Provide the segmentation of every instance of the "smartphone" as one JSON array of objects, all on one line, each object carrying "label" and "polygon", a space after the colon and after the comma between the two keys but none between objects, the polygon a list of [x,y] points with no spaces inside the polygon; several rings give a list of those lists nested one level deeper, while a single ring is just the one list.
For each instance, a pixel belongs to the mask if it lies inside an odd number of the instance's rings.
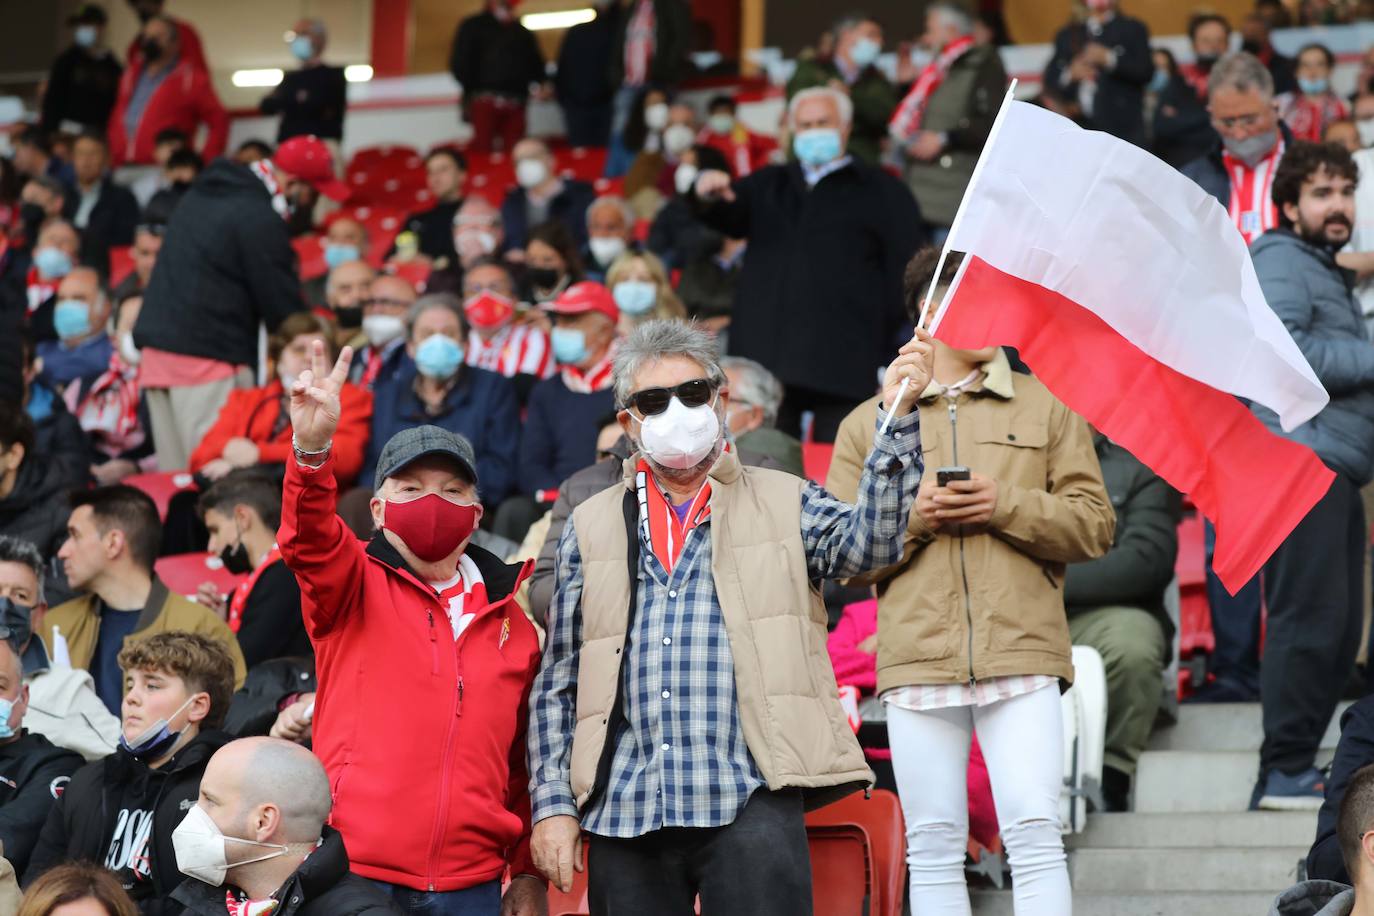
[{"label": "smartphone", "polygon": [[954,466],[950,467],[942,467],[936,470],[938,487],[947,487],[950,481],[966,481],[971,479],[971,473],[969,468],[962,466]]}]

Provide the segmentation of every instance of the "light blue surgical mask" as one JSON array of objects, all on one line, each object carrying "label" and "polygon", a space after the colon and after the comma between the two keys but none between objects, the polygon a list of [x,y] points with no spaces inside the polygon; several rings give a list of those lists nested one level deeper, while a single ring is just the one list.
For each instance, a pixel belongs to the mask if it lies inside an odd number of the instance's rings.
[{"label": "light blue surgical mask", "polygon": [[1156,94],[1163,92],[1169,83],[1169,73],[1163,70],[1155,70],[1147,89]]},{"label": "light blue surgical mask", "polygon": [[643,315],[654,307],[657,297],[657,287],[653,282],[645,281],[625,280],[615,284],[612,291],[613,297],[621,312],[633,316]]},{"label": "light blue surgical mask", "polygon": [[881,45],[875,40],[865,37],[857,40],[850,49],[850,58],[857,67],[864,68],[874,63],[881,54]]},{"label": "light blue surgical mask", "polygon": [[74,299],[63,299],[56,303],[53,315],[54,329],[61,340],[70,340],[87,335],[91,332],[90,307],[86,302]]},{"label": "light blue surgical mask", "polygon": [[587,350],[585,334],[583,330],[563,327],[555,327],[551,333],[551,344],[556,361],[560,364],[569,365],[576,365],[581,363],[587,358]]},{"label": "light blue surgical mask", "polygon": [[39,272],[44,278],[53,279],[64,277],[71,271],[72,263],[70,256],[66,252],[50,246],[37,249],[34,253],[33,261]]},{"label": "light blue surgical mask", "polygon": [[290,43],[290,49],[293,55],[298,59],[302,61],[310,60],[314,55],[313,43],[309,36],[303,35],[296,35]]},{"label": "light blue surgical mask", "polygon": [[793,139],[793,149],[799,161],[805,165],[815,168],[839,158],[842,153],[842,146],[839,131],[831,128],[817,128],[798,132]]},{"label": "light blue surgical mask", "polygon": [[1297,80],[1301,92],[1308,95],[1318,95],[1326,93],[1329,87],[1329,81],[1326,79],[1306,79],[1299,77]]},{"label": "light blue surgical mask", "polygon": [[76,45],[85,48],[89,48],[95,46],[99,34],[98,27],[92,25],[87,24],[77,26],[74,31],[73,36]]},{"label": "light blue surgical mask", "polygon": [[0,740],[5,740],[14,737],[17,733],[14,727],[10,726],[10,720],[14,713],[14,707],[18,701],[4,698],[0,698]]},{"label": "light blue surgical mask", "polygon": [[415,362],[419,373],[434,380],[446,380],[454,375],[463,361],[464,353],[462,346],[452,338],[442,334],[433,334],[425,339],[416,349]]},{"label": "light blue surgical mask", "polygon": [[350,244],[329,243],[324,246],[324,258],[328,267],[332,270],[345,263],[352,261],[359,260],[361,256],[358,246]]}]

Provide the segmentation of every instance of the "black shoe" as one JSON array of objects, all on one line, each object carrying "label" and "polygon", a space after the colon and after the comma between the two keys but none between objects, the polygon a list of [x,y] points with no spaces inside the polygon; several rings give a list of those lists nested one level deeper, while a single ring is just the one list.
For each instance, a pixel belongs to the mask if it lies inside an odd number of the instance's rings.
[{"label": "black shoe", "polygon": [[1130,810],[1130,805],[1132,777],[1128,774],[1110,766],[1104,766],[1102,780],[1102,798],[1106,812],[1125,812]]},{"label": "black shoe", "polygon": [[1226,703],[1257,702],[1261,699],[1258,689],[1231,678],[1219,678],[1204,685],[1183,701],[1185,703]]}]

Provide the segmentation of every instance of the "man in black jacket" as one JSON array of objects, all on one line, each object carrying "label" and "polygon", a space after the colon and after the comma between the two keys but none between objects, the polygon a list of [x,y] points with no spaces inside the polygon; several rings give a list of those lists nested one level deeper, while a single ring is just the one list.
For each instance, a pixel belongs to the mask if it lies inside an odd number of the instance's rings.
[{"label": "man in black jacket", "polygon": [[67,20],[73,31],[73,44],[53,61],[44,92],[40,124],[45,133],[52,134],[60,130],[104,130],[115,103],[123,69],[115,56],[103,43],[107,14],[98,4],[87,3]]},{"label": "man in black jacket", "polygon": [[245,166],[224,158],[213,161],[192,184],[171,216],[134,332],[135,342],[142,352],[141,385],[147,397],[154,442],[161,471],[184,469],[191,453],[213,423],[232,388],[250,386],[257,360],[260,325],[271,333],[288,314],[305,309],[286,223],[286,196],[295,184],[306,184],[339,201],[347,197],[347,188],[333,176],[332,156],[318,137],[295,137],[279,146],[274,158]]},{"label": "man in black jacket", "polygon": [[28,704],[29,689],[23,682],[21,658],[6,636],[0,639],[0,838],[6,858],[13,864],[16,874],[22,874],[51,808],[61,795],[70,777],[84,762],[80,755],[56,746],[40,734],[30,732],[21,728]]},{"label": "man in black jacket", "polygon": [[77,138],[73,145],[72,162],[76,180],[75,192],[67,197],[64,215],[81,233],[80,259],[83,264],[97,269],[102,274],[109,273],[109,248],[133,245],[135,229],[139,221],[139,207],[136,199],[130,191],[114,182],[107,173],[108,151],[103,134],[88,131]]},{"label": "man in black jacket", "polygon": [[1117,516],[1114,544],[1105,557],[1068,566],[1064,586],[1064,597],[1073,644],[1096,648],[1104,661],[1107,683],[1107,722],[1103,793],[1110,810],[1126,810],[1133,772],[1150,734],[1162,694],[1161,673],[1168,659],[1173,624],[1164,607],[1164,592],[1173,577],[1177,554],[1177,529],[1182,501],[1176,491],[1125,450],[1097,432],[1093,438],[1106,487]]},{"label": "man in black jacket", "polygon": [[755,359],[782,380],[786,391],[777,427],[799,437],[801,412],[815,412],[814,440],[828,443],[855,404],[874,395],[879,371],[894,355],[906,317],[901,293],[904,265],[925,240],[921,214],[907,186],[880,169],[859,162],[845,152],[852,119],[849,97],[835,89],[819,87],[797,92],[788,108],[798,162],[763,168],[732,184],[728,173],[707,170],[698,177],[694,192],[704,223],[731,238],[749,238],[729,335],[729,353]]},{"label": "man in black jacket", "polygon": [[[228,901],[247,905],[242,912],[256,912],[252,904],[275,901],[274,916],[381,916],[402,912],[373,883],[351,873],[342,835],[325,824],[332,805],[329,780],[321,763],[306,749],[282,739],[250,737],[228,743],[215,753],[202,778],[200,798],[177,832],[178,862],[186,879],[172,896],[195,916],[223,916]],[[223,850],[217,861],[206,861],[192,837],[215,837],[213,853]]]},{"label": "man in black jacket", "polygon": [[281,116],[276,142],[281,143],[294,137],[308,134],[341,142],[347,102],[347,84],[343,68],[324,64],[321,57],[327,41],[325,24],[319,19],[305,19],[297,22],[287,36],[291,52],[301,63],[301,68],[286,73],[276,88],[261,100],[259,107],[263,114]]},{"label": "man in black jacket", "polygon": [[1088,14],[1084,21],[1067,24],[1056,34],[1053,55],[1043,75],[1044,90],[1070,111],[1076,110],[1085,120],[1088,127],[1104,131],[1142,147],[1146,145],[1143,114],[1144,90],[1154,71],[1148,28],[1139,20],[1118,14],[1118,0],[1087,0]]},{"label": "man in black jacket", "polygon": [[0,400],[0,533],[33,543],[47,560],[51,561],[66,538],[65,526],[68,513],[65,495],[70,486],[59,464],[34,451],[34,425],[21,406]]},{"label": "man in black jacket", "polygon": [[461,86],[463,112],[473,131],[469,147],[471,152],[486,153],[493,151],[495,139],[500,138],[500,149],[509,155],[516,143],[525,133],[525,104],[532,90],[541,96],[547,95],[543,55],[533,34],[523,26],[514,12],[512,0],[487,0],[484,10],[462,21],[455,35],[450,57],[450,71]]},{"label": "man in black jacket", "polygon": [[575,147],[599,147],[608,144],[611,124],[611,104],[615,89],[607,72],[607,62],[610,58],[620,16],[620,7],[614,0],[595,0],[596,19],[573,26],[567,31],[560,48],[554,85],[556,97],[564,115],[569,143]]}]

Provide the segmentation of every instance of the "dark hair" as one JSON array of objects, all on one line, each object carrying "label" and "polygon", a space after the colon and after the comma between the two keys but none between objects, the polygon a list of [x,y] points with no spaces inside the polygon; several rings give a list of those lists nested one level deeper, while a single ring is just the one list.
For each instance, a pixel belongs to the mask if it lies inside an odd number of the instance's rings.
[{"label": "dark hair", "polygon": [[[924,302],[924,298],[939,259],[941,248],[932,246],[919,250],[909,261],[904,271],[903,282],[903,300],[912,323],[918,321]],[[937,287],[947,285],[953,280],[962,260],[962,253],[952,251],[946,259]]]},{"label": "dark hair", "polygon": [[[33,453],[35,434],[33,422],[21,404],[0,400],[0,447],[7,451],[16,443],[23,446],[26,458]],[[28,341],[26,334],[22,339]]]},{"label": "dark hair", "polygon": [[112,872],[93,862],[73,861],[55,866],[29,885],[17,912],[17,916],[48,916],[60,906],[94,898],[108,916],[137,916],[138,910]]},{"label": "dark hair", "polygon": [[1188,22],[1187,32],[1190,42],[1194,40],[1197,32],[1202,26],[1212,23],[1220,24],[1229,36],[1231,29],[1229,22],[1225,17],[1215,13],[1208,12],[1193,15]]},{"label": "dark hair", "polygon": [[281,322],[268,340],[268,354],[273,361],[279,359],[282,353],[297,336],[308,334],[317,334],[324,337],[326,345],[326,353],[331,364],[338,358],[338,347],[336,341],[337,327],[332,320],[312,311],[300,311],[291,314]]},{"label": "dark hair", "polygon": [[234,692],[235,666],[233,658],[224,644],[215,639],[198,633],[170,630],[128,643],[117,656],[121,671],[142,670],[162,670],[181,678],[191,693],[209,693],[210,709],[201,724],[202,728],[215,728],[223,722]]},{"label": "dark hair", "polygon": [[1315,50],[1320,51],[1324,57],[1328,69],[1335,67],[1335,57],[1332,51],[1324,44],[1317,42],[1312,42],[1301,47],[1295,55],[1293,59],[1295,63],[1301,60],[1302,55],[1310,51]]},{"label": "dark hair", "polygon": [[514,289],[516,284],[514,275],[509,264],[503,259],[495,255],[483,255],[476,259],[463,270],[465,276],[479,268],[493,267],[502,271]]},{"label": "dark hair", "polygon": [[68,197],[69,193],[67,186],[59,180],[53,177],[45,175],[29,178],[26,184],[33,184],[43,189],[50,194],[55,194],[65,203]]},{"label": "dark hair", "polygon": [[93,141],[108,150],[108,141],[104,133],[98,130],[87,128],[78,133],[73,140],[73,144],[78,141],[83,140]]},{"label": "dark hair", "polygon": [[35,148],[45,155],[52,155],[51,138],[37,126],[31,125],[25,125],[14,132],[11,136],[11,143],[16,146],[22,145]]},{"label": "dark hair", "polygon": [[563,222],[553,219],[542,223],[530,230],[526,246],[527,251],[530,243],[539,241],[555,249],[566,264],[570,284],[578,282],[584,278],[584,268],[578,252],[575,239],[571,232]]},{"label": "dark hair", "polygon": [[171,153],[164,168],[169,169],[189,167],[194,169],[197,174],[204,168],[203,158],[194,150],[188,147],[184,147]]},{"label": "dark hair", "polygon": [[1357,771],[1347,784],[1344,796],[1340,802],[1336,828],[1343,860],[1352,882],[1356,881],[1359,873],[1359,864],[1363,856],[1362,839],[1365,834],[1374,828],[1374,765],[1367,765]]},{"label": "dark hair", "polygon": [[1151,48],[1152,54],[1160,54],[1164,55],[1167,61],[1168,72],[1171,77],[1178,75],[1179,71],[1178,65],[1175,57],[1170,49],[1161,46]]},{"label": "dark hair", "polygon": [[263,140],[254,138],[245,141],[237,148],[236,154],[251,149],[260,153],[263,158],[270,158],[274,151],[272,146]]},{"label": "dark hair", "polygon": [[1298,204],[1302,185],[1323,170],[1336,177],[1342,177],[1358,182],[1358,168],[1349,152],[1345,147],[1335,143],[1314,143],[1298,141],[1286,149],[1275,172],[1272,187],[1272,199],[1278,209],[1278,215],[1282,225],[1290,228],[1293,224],[1284,213],[1284,204]]},{"label": "dark hair", "polygon": [[237,505],[245,505],[256,513],[267,528],[275,531],[280,526],[282,490],[281,485],[270,472],[258,467],[236,469],[217,481],[198,498],[197,511],[202,519],[208,511],[213,510],[230,516]]},{"label": "dark hair", "polygon": [[131,486],[117,484],[71,493],[70,506],[74,509],[84,506],[90,506],[97,530],[103,535],[115,529],[123,531],[133,561],[150,572],[160,551],[162,536],[162,525],[157,506],[149,495]]},{"label": "dark hair", "polygon": [[430,151],[424,159],[426,166],[430,160],[437,156],[447,156],[462,171],[466,173],[468,170],[468,163],[466,158],[462,151],[451,146],[440,146]]},{"label": "dark hair", "polygon": [[645,117],[645,104],[649,95],[654,92],[661,93],[666,97],[667,103],[671,105],[673,96],[670,90],[659,84],[646,84],[636,95],[623,132],[623,141],[630,152],[639,152],[644,148],[649,132]]},{"label": "dark hair", "polygon": [[190,141],[188,134],[184,130],[173,127],[169,127],[158,131],[155,135],[154,140],[154,146],[175,142],[184,146],[189,145]]},{"label": "dark hair", "polygon": [[723,171],[733,175],[733,170],[730,163],[724,154],[714,146],[704,144],[700,144],[693,147],[696,155],[697,166],[700,171],[713,170]]},{"label": "dark hair", "polygon": [[733,113],[737,108],[737,103],[733,96],[725,94],[719,94],[711,98],[708,104],[707,109],[708,113],[719,108],[729,108]]}]

